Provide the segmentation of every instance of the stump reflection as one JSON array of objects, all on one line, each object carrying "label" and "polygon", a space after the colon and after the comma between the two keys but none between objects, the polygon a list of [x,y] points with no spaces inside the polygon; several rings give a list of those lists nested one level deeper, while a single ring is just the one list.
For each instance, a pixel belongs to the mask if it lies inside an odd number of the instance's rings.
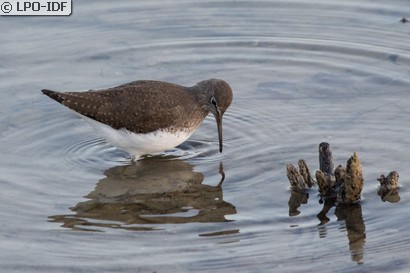
[{"label": "stump reflection", "polygon": [[[328,236],[327,225],[331,219],[327,215],[332,208],[336,206],[334,214],[336,215],[337,219],[346,230],[349,243],[349,248],[352,260],[353,261],[359,264],[363,262],[363,252],[366,236],[365,229],[365,223],[363,219],[362,211],[360,203],[351,204],[337,203],[337,197],[332,197],[328,198],[323,198],[319,201],[323,206],[322,210],[316,215],[320,222],[317,226],[320,238],[324,238]],[[309,196],[307,192],[300,192],[292,191],[288,204],[289,206],[289,216],[296,216],[300,214],[299,207],[303,204],[307,204]]]}]

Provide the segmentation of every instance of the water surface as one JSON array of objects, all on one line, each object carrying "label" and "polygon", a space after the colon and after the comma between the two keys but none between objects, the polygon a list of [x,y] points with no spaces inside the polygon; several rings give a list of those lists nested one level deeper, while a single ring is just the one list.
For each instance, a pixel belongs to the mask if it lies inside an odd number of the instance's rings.
[{"label": "water surface", "polygon": [[[410,103],[409,83],[410,61],[409,45],[410,25],[399,22],[403,16],[410,16],[406,1],[275,1],[163,1],[150,2],[74,1],[71,17],[2,17],[0,41],[0,171],[1,267],[4,272],[366,272],[405,272],[409,266],[410,239],[407,215],[409,209],[408,162]],[[148,157],[135,164],[130,163],[127,154],[107,144],[84,122],[71,112],[41,94],[42,88],[70,91],[105,88],[140,79],[163,80],[189,86],[207,78],[223,78],[234,89],[234,102],[224,116],[224,152],[219,154],[215,121],[210,115],[190,140],[176,148],[154,157]],[[361,203],[354,206],[337,205],[327,202],[321,204],[316,187],[303,196],[292,195],[286,176],[286,165],[305,158],[313,173],[318,167],[318,144],[325,140],[332,145],[335,164],[343,164],[356,151],[362,162],[365,181]],[[399,198],[383,202],[377,194],[377,177],[395,169],[400,175]]]}]

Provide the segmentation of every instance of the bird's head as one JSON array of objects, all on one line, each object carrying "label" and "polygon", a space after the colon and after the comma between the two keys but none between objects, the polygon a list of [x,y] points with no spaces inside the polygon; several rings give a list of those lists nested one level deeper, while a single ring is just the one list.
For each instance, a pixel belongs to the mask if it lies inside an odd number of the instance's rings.
[{"label": "bird's head", "polygon": [[223,144],[222,137],[222,119],[223,115],[232,102],[233,95],[232,90],[228,83],[222,80],[218,79],[210,79],[208,80],[202,81],[197,84],[202,90],[205,90],[205,107],[207,111],[211,112],[214,116],[217,124],[218,131],[219,145],[219,149],[221,153],[222,151]]}]

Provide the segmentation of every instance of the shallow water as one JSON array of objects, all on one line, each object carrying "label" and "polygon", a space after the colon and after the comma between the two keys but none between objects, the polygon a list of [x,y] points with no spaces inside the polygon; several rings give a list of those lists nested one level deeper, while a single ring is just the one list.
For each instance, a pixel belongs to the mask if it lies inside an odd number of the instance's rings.
[{"label": "shallow water", "polygon": [[[150,2],[122,1],[73,1],[73,14],[69,17],[0,17],[0,56],[0,217],[1,221],[0,264],[3,272],[352,272],[405,272],[409,266],[410,250],[409,224],[407,218],[410,196],[408,188],[410,173],[408,162],[410,103],[409,83],[410,59],[409,46],[410,24],[400,23],[401,16],[409,16],[408,1],[317,1],[154,1]],[[91,128],[74,114],[41,94],[41,88],[69,91],[104,88],[139,79],[163,80],[189,86],[208,78],[221,78],[229,82],[234,91],[234,101],[224,117],[224,152],[219,155],[215,122],[210,115],[189,141],[171,151],[130,164],[127,154],[112,147],[96,136]],[[351,207],[320,204],[316,187],[310,190],[308,199],[292,195],[286,175],[286,165],[305,158],[313,173],[318,167],[318,143],[326,141],[332,145],[335,164],[343,164],[356,150],[362,162],[365,181],[361,203]],[[400,175],[399,202],[383,202],[377,194],[377,177],[395,169]],[[299,208],[295,207],[293,200],[304,201]]]}]

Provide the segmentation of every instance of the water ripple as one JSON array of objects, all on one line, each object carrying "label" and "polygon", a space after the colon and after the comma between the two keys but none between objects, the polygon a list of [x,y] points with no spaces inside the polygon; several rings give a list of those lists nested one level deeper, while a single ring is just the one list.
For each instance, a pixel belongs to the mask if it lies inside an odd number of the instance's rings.
[{"label": "water ripple", "polygon": [[[405,14],[407,1],[396,0],[386,3],[323,0],[317,1],[162,1],[97,1],[79,1],[69,21],[58,18],[12,18],[2,21],[4,28],[0,67],[2,97],[0,111],[1,215],[3,226],[3,245],[8,249],[0,257],[1,269],[12,271],[86,271],[91,268],[96,271],[173,271],[178,272],[242,270],[248,272],[329,271],[329,265],[338,272],[405,271],[408,266],[409,239],[405,217],[409,201],[408,180],[410,173],[407,165],[410,128],[406,125],[410,115],[409,83],[410,55],[408,49],[409,25],[398,22]],[[210,115],[187,142],[158,156],[144,158],[147,169],[144,177],[139,166],[130,165],[127,154],[105,143],[78,117],[40,94],[41,87],[69,91],[103,88],[139,79],[155,79],[190,85],[207,78],[221,78],[229,82],[234,91],[234,100],[223,119],[224,151],[219,154],[215,121]],[[298,207],[298,215],[289,216],[289,187],[284,166],[304,157],[312,170],[317,169],[317,146],[322,141],[331,142],[335,164],[343,164],[354,151],[358,152],[363,166],[365,181],[362,204],[347,214],[344,208],[330,207],[324,221],[317,216],[323,209],[315,188],[309,191],[309,199]],[[377,176],[395,169],[400,175],[400,201],[394,204],[381,201],[377,193]],[[155,192],[166,178],[182,187],[185,181],[201,181],[182,191]],[[59,228],[58,224],[102,231],[78,234]],[[225,173],[225,183],[219,187],[221,165]],[[151,206],[139,201],[142,197],[151,202]],[[54,222],[46,222],[49,215],[55,215]]]}]

